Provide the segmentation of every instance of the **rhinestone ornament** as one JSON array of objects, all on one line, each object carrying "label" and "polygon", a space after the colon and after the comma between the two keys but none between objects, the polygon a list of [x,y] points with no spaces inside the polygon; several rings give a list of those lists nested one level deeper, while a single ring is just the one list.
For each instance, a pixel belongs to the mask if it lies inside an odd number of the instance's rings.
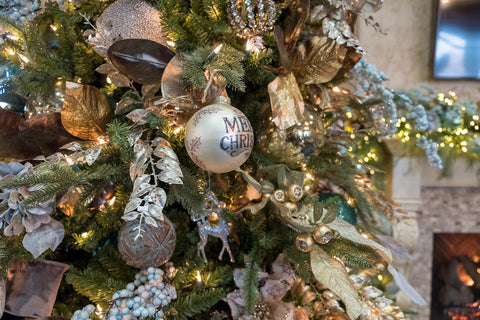
[{"label": "rhinestone ornament", "polygon": [[[229,17],[230,24],[239,37],[247,39],[247,49],[257,51],[264,48],[261,36],[272,29],[275,22],[276,8],[273,0],[229,0],[227,12]],[[246,16],[246,22],[244,19]]]}]

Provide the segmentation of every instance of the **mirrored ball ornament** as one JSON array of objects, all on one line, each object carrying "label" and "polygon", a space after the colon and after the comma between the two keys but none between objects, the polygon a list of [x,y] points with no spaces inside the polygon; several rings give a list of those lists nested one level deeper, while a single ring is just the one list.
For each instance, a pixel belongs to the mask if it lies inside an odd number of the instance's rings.
[{"label": "mirrored ball ornament", "polygon": [[222,96],[217,98],[216,103],[203,108],[194,114],[187,124],[185,130],[185,147],[191,159],[202,169],[216,173],[224,173],[236,169],[247,160],[253,147],[254,138],[252,126],[245,115],[239,110],[231,106],[228,98]]}]

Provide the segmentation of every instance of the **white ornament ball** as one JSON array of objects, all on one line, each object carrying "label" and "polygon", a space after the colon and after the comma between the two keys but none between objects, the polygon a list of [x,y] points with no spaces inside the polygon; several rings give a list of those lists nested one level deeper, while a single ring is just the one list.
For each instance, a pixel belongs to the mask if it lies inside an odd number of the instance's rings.
[{"label": "white ornament ball", "polygon": [[205,107],[195,113],[186,125],[185,132],[185,145],[190,158],[202,169],[216,173],[224,173],[236,169],[247,160],[252,150],[254,139],[252,126],[245,115],[239,110],[231,106],[228,98],[222,96],[217,98],[216,103]]}]

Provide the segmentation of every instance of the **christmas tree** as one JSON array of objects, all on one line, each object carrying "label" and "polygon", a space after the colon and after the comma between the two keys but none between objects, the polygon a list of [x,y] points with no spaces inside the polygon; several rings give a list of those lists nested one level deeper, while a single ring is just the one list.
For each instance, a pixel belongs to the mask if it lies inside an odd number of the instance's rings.
[{"label": "christmas tree", "polygon": [[[0,117],[0,178],[0,312],[21,317],[54,315],[79,319],[406,319],[387,287],[405,292],[416,305],[426,303],[394,266],[394,256],[403,252],[385,232],[386,226],[403,218],[403,211],[383,194],[383,139],[398,137],[408,148],[423,147],[432,166],[449,168],[444,160],[465,151],[476,138],[464,125],[477,126],[476,105],[433,92],[398,92],[385,87],[386,76],[363,58],[364,52],[352,29],[365,8],[378,9],[382,1],[348,0],[104,0],[54,1],[4,1],[1,22],[3,72]],[[438,152],[438,145],[456,138],[448,152]],[[364,20],[377,28],[370,17]]]}]

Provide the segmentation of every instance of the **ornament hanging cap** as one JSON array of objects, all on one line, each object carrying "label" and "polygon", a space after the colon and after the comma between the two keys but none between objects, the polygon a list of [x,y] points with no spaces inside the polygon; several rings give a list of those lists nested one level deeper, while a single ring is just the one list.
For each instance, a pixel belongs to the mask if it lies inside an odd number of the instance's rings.
[{"label": "ornament hanging cap", "polygon": [[229,106],[231,102],[230,98],[222,95],[220,96],[219,96],[215,99],[215,103],[228,104]]}]

